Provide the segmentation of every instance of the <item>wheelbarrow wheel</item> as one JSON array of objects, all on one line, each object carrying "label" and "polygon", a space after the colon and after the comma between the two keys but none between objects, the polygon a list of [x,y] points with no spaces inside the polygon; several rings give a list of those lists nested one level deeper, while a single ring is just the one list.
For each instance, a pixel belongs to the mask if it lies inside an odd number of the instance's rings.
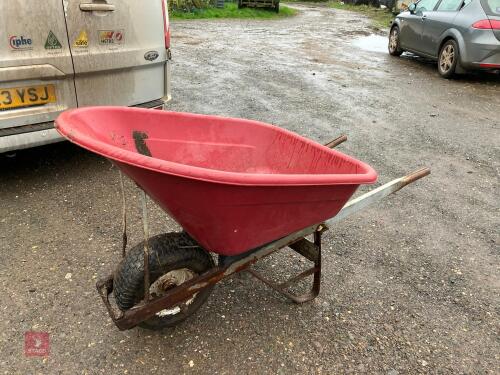
[{"label": "wheelbarrow wheel", "polygon": [[[149,248],[150,294],[152,298],[159,297],[169,290],[214,267],[214,262],[210,254],[203,249],[188,235],[184,233],[171,233],[161,234],[149,239]],[[119,265],[115,273],[113,285],[114,298],[119,308],[123,311],[130,309],[144,298],[144,277],[143,256],[144,243],[142,242],[131,249]],[[143,328],[157,330],[175,325],[181,322],[197,311],[210,295],[213,287],[207,287],[196,294],[191,298],[178,306],[160,311],[153,317],[139,324]]]}]

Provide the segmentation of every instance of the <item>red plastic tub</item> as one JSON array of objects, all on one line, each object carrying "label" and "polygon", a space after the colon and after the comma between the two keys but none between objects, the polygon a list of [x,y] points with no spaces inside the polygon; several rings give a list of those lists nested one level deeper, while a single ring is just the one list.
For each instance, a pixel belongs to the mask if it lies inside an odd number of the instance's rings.
[{"label": "red plastic tub", "polygon": [[353,158],[278,127],[249,120],[121,107],[90,107],[65,112],[56,119],[56,127],[61,134],[76,144],[111,160],[165,210],[194,238],[207,250],[224,255],[236,255],[244,252],[336,215],[360,184],[376,182],[377,174],[371,167]]}]

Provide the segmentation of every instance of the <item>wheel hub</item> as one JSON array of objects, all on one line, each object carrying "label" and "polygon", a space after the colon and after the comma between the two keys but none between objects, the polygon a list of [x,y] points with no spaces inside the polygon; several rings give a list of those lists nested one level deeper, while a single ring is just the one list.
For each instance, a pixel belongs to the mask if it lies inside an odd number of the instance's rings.
[{"label": "wheel hub", "polygon": [[455,54],[454,49],[452,45],[447,45],[441,54],[440,65],[441,69],[445,72],[449,71],[453,64],[454,60],[454,56]]},{"label": "wheel hub", "polygon": [[[170,271],[158,278],[150,287],[150,295],[157,298],[162,296],[169,290],[184,283],[197,275],[196,273],[186,268],[179,269]],[[192,303],[196,297],[197,293],[190,298],[191,299],[184,301],[182,305],[176,306],[172,308],[162,310],[156,313],[157,316],[161,317],[178,314],[184,308]]]},{"label": "wheel hub", "polygon": [[391,32],[390,39],[390,47],[392,51],[395,51],[397,47],[397,32],[398,31],[394,30]]}]

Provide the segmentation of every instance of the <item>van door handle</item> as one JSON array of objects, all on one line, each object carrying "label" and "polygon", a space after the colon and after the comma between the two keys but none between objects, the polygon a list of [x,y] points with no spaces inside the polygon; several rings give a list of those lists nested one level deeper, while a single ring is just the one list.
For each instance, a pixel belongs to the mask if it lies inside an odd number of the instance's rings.
[{"label": "van door handle", "polygon": [[115,11],[115,5],[111,4],[99,3],[81,3],[79,7],[81,11],[87,12],[98,11],[108,12]]},{"label": "van door handle", "polygon": [[423,15],[421,18],[422,21],[425,21],[427,19],[427,15]]}]

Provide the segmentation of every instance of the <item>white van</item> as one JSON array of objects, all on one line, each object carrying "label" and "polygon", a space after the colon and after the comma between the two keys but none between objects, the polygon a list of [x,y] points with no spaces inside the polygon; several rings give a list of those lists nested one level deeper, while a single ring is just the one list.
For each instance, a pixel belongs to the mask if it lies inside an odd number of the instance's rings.
[{"label": "white van", "polygon": [[70,108],[94,105],[120,105],[162,109],[165,102],[170,99],[170,68],[170,33],[167,0],[42,0],[31,0],[15,1],[0,0],[0,153],[56,142],[62,139],[54,128],[53,121],[59,113]]}]

